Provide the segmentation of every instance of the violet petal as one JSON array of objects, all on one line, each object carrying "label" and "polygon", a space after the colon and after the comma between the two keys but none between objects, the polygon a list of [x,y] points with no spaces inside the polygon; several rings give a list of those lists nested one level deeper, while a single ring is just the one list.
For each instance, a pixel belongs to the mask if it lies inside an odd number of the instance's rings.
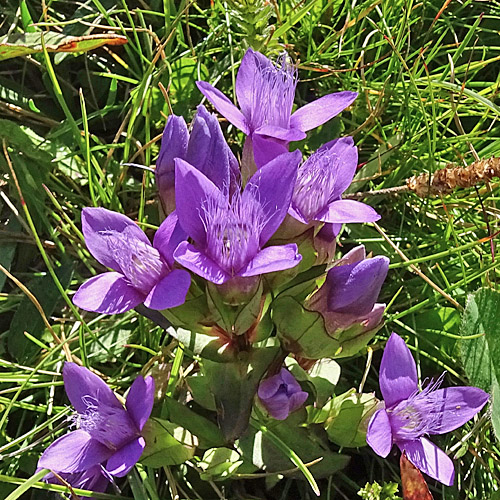
[{"label": "violet petal", "polygon": [[301,157],[300,151],[295,151],[292,153],[287,153],[279,156],[258,170],[248,182],[243,193],[243,198],[250,196],[254,197],[260,204],[265,215],[264,219],[267,221],[262,229],[260,237],[260,243],[261,247],[269,240],[279,227],[287,212],[290,205],[297,174],[297,170]]},{"label": "violet petal", "polygon": [[252,146],[255,164],[256,164],[257,168],[260,168],[279,156],[288,153],[288,147],[287,143],[268,137],[262,136],[255,133],[252,137]]},{"label": "violet petal", "polygon": [[241,130],[247,135],[250,133],[245,117],[237,107],[220,91],[207,82],[201,81],[197,81],[196,83],[200,91],[225,118],[234,125]]},{"label": "violet petal", "polygon": [[187,235],[178,222],[178,218],[176,212],[172,212],[162,223],[154,235],[153,246],[158,250],[161,256],[167,263],[171,268],[174,263],[173,254],[178,245],[183,241],[187,240]]},{"label": "violet petal", "polygon": [[152,289],[144,301],[145,306],[155,310],[164,310],[182,305],[184,302],[191,283],[191,277],[187,271],[180,269],[174,269],[158,282]]},{"label": "violet petal", "polygon": [[452,461],[444,451],[425,438],[414,441],[406,441],[397,443],[401,450],[404,450],[409,461],[424,473],[448,486],[453,485],[454,479],[454,466]]},{"label": "violet petal", "polygon": [[121,271],[120,265],[114,258],[109,246],[109,234],[114,231],[119,232],[123,232],[127,227],[128,235],[149,244],[149,240],[143,231],[130,219],[122,214],[102,208],[90,207],[82,209],[82,228],[86,245],[91,254],[102,264],[117,271]]},{"label": "violet petal", "polygon": [[481,389],[474,387],[449,387],[425,393],[414,398],[411,406],[428,421],[426,432],[430,434],[443,434],[456,429],[464,424],[478,413],[488,401],[489,395]]},{"label": "violet petal", "polygon": [[256,137],[254,136],[257,135],[274,138],[285,142],[300,141],[306,137],[305,133],[298,129],[289,129],[274,125],[262,125],[254,132],[252,137]]},{"label": "violet petal", "polygon": [[227,205],[227,199],[215,185],[204,174],[188,163],[180,159],[176,159],[176,212],[182,229],[200,245],[204,246],[206,242],[206,230],[201,216],[204,212],[206,203],[217,205]]},{"label": "violet petal", "polygon": [[126,400],[126,408],[140,432],[149,418],[152,410],[154,401],[155,383],[153,377],[149,376],[146,377],[138,376],[134,381],[128,392]]},{"label": "violet petal", "polygon": [[392,449],[393,442],[391,425],[386,410],[383,408],[376,411],[372,416],[368,425],[366,440],[368,444],[377,454],[383,458],[386,458]]},{"label": "violet petal", "polygon": [[292,268],[299,264],[302,258],[298,251],[296,244],[286,244],[288,245],[266,247],[257,254],[237,275],[245,277],[255,276],[271,272],[279,271]]},{"label": "violet petal", "polygon": [[47,448],[39,460],[38,467],[52,470],[58,472],[62,472],[71,473],[84,471],[97,464],[102,462],[111,456],[112,452],[110,449],[91,437],[88,433],[82,430],[76,430],[59,438]]},{"label": "violet petal", "polygon": [[204,278],[216,284],[222,284],[232,278],[218,264],[187,242],[184,242],[179,245],[174,254],[174,259],[187,269]]},{"label": "violet petal", "polygon": [[91,278],[81,285],[79,289],[73,297],[73,303],[82,309],[105,314],[117,314],[125,312],[135,307],[144,301],[145,295],[130,285],[127,279],[121,274],[117,272],[107,272]]},{"label": "violet petal", "polygon": [[403,400],[407,399],[418,390],[418,382],[416,365],[411,353],[404,340],[397,333],[392,333],[385,347],[380,367],[379,382],[380,388],[387,408],[391,408]]},{"label": "violet petal", "polygon": [[78,413],[83,414],[87,411],[88,407],[83,398],[89,397],[98,402],[111,407],[122,408],[121,404],[113,392],[103,380],[88,369],[73,362],[65,362],[63,369],[63,376],[65,391],[72,405]]},{"label": "violet petal", "polygon": [[338,114],[351,104],[355,100],[358,95],[356,92],[342,91],[344,92],[333,93],[322,97],[301,107],[291,115],[290,122],[290,126],[306,132],[323,124]]},{"label": "violet petal", "polygon": [[315,216],[315,220],[330,223],[353,223],[374,222],[380,219],[380,215],[370,206],[354,200],[338,200],[332,202]]},{"label": "violet petal", "polygon": [[106,469],[111,475],[119,477],[125,476],[139,460],[145,447],[145,441],[143,437],[139,437],[121,448],[112,455],[107,462]]},{"label": "violet petal", "polygon": [[255,53],[250,47],[246,52],[241,61],[236,78],[236,82],[235,87],[237,99],[244,117],[251,117],[252,110],[254,106],[255,84],[258,85],[259,77],[255,56]]}]

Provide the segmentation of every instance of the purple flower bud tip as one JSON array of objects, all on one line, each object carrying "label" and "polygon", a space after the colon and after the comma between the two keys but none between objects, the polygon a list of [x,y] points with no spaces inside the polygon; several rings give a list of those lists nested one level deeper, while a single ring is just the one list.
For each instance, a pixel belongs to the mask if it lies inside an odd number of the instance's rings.
[{"label": "purple flower bud tip", "polygon": [[383,256],[379,256],[374,258],[362,260],[351,264],[335,266],[328,273],[326,283],[328,290],[328,310],[333,312],[364,315],[369,313],[373,309],[388,271],[389,259]]},{"label": "purple flower bud tip", "polygon": [[152,246],[145,234],[134,222],[124,215],[101,208],[85,208],[82,212],[82,224],[85,241],[90,252],[101,264],[114,270],[91,278],[80,287],[73,299],[74,304],[85,310],[108,314],[115,314],[127,311],[142,303],[151,309],[162,310],[183,304],[190,285],[190,277],[187,271],[173,268],[173,252],[177,244],[185,238],[174,214],[165,220],[157,231]]},{"label": "purple flower bud tip", "polygon": [[289,414],[300,408],[305,402],[308,396],[307,392],[303,391],[298,383],[291,373],[286,368],[282,368],[279,373],[264,380],[260,384],[258,390],[258,396],[265,408],[272,417],[278,420],[285,420]]},{"label": "purple flower bud tip", "polygon": [[389,454],[394,443],[405,453],[409,461],[424,473],[446,485],[452,485],[454,480],[454,465],[449,456],[424,436],[435,434],[443,434],[456,429],[464,424],[478,413],[488,401],[489,395],[480,389],[473,387],[461,387],[439,388],[442,381],[442,376],[436,383],[430,383],[421,391],[419,390],[416,366],[410,351],[401,337],[393,332],[387,343],[381,362],[379,380],[385,406],[374,413],[368,425],[367,442],[378,455],[385,457]]},{"label": "purple flower bud tip", "polygon": [[249,49],[243,58],[236,78],[236,94],[240,108],[236,107],[224,94],[206,82],[197,82],[200,91],[227,120],[251,137],[256,164],[260,167],[286,151],[289,142],[304,139],[306,132],[323,124],[338,114],[353,102],[358,94],[354,92],[341,92],[327,95],[300,108],[292,114],[292,110],[297,82],[297,72],[285,52],[275,63],[261,54]]},{"label": "purple flower bud tip", "polygon": [[[125,476],[139,459],[145,446],[145,441],[141,434],[143,428],[151,413],[154,400],[154,379],[149,376],[145,378],[139,376],[132,385],[127,396],[125,408],[120,402],[108,386],[97,376],[89,370],[68,361],[62,370],[66,393],[76,412],[74,419],[77,429],[59,438],[45,450],[38,463],[38,469],[49,469],[60,474],[75,487],[86,487],[100,491],[104,491],[107,485],[107,478]],[[53,482],[54,477],[48,474],[47,481]]]},{"label": "purple flower bud tip", "polygon": [[161,201],[167,213],[171,213],[175,208],[175,193],[174,189],[175,181],[175,159],[180,158],[185,160],[203,173],[222,190],[233,192],[237,187],[240,178],[239,165],[234,155],[226,142],[216,116],[208,112],[204,106],[200,105],[193,120],[190,134],[183,118],[175,115],[169,115],[162,138],[160,153],[157,161],[155,175]]}]

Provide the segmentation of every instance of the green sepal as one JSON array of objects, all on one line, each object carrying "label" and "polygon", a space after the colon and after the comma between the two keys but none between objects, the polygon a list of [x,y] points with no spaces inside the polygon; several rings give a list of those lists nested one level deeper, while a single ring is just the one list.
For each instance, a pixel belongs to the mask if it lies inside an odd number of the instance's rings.
[{"label": "green sepal", "polygon": [[197,438],[187,430],[173,423],[156,418],[151,418],[147,421],[142,433],[143,436],[146,441],[146,446],[141,457],[141,463],[147,466],[156,468],[166,466],[179,465],[193,458],[198,442]]},{"label": "green sepal", "polygon": [[325,422],[325,427],[329,439],[336,444],[343,447],[360,447],[366,445],[366,435],[368,423],[372,415],[375,411],[379,402],[373,393],[357,393],[352,390],[335,398],[328,405],[329,416]]}]

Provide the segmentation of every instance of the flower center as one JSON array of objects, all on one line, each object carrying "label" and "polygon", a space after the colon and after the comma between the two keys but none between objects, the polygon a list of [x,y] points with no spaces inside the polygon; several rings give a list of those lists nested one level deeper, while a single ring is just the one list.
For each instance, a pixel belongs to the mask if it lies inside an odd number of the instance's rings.
[{"label": "flower center", "polygon": [[297,181],[295,187],[292,199],[292,203],[301,213],[306,220],[311,221],[316,215],[321,210],[331,201],[337,179],[338,167],[338,159],[335,154],[327,150],[322,151],[320,150],[312,154],[304,164],[299,168]]},{"label": "flower center", "polygon": [[260,204],[251,196],[244,196],[236,192],[228,206],[222,206],[207,200],[203,208],[202,218],[207,236],[206,253],[228,273],[234,276],[259,252],[259,238],[265,222]]},{"label": "flower center", "polygon": [[79,428],[89,433],[92,437],[111,449],[115,450],[119,449],[140,435],[136,426],[125,409],[121,407],[111,407],[98,401],[94,398],[90,396],[85,396],[82,399],[87,408],[84,413],[76,415],[76,422]]},{"label": "flower center", "polygon": [[265,64],[256,59],[261,76],[256,82],[254,86],[255,95],[254,100],[254,104],[250,121],[254,130],[264,125],[273,125],[288,129],[290,117],[294,100],[295,92],[297,81],[297,70],[289,61],[288,54],[284,53],[278,58],[275,64]]},{"label": "flower center", "polygon": [[161,278],[165,276],[168,270],[157,249],[132,235],[126,229],[122,232],[110,231],[107,240],[109,250],[116,262],[120,265],[121,271],[126,277],[133,287],[147,294],[158,282]]}]

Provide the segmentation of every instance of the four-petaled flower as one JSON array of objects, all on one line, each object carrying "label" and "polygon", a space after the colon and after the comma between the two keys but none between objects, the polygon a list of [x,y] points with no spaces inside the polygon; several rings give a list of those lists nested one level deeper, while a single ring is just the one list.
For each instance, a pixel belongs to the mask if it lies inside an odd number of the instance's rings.
[{"label": "four-petaled flower", "polygon": [[92,277],[81,286],[73,298],[74,304],[85,310],[108,314],[115,314],[127,311],[142,303],[151,309],[162,310],[183,304],[190,285],[190,277],[187,271],[173,268],[174,261],[172,256],[177,244],[186,237],[178,225],[175,213],[170,215],[162,224],[155,234],[152,246],[144,232],[130,219],[124,215],[101,208],[85,208],[82,212],[82,226],[86,244],[91,254],[103,265],[116,270]]},{"label": "four-petaled flower", "polygon": [[264,247],[281,223],[288,209],[295,181],[300,152],[294,152],[281,155],[257,171],[247,184],[243,192],[237,192],[231,197],[222,191],[200,171],[181,159],[176,159],[176,211],[182,229],[194,240],[194,244],[184,241],[177,248],[174,254],[175,260],[183,266],[211,282],[220,285],[236,277],[242,278],[253,277],[266,273],[292,268],[300,262],[301,257],[297,252],[296,244]]},{"label": "four-petaled flower", "polygon": [[292,114],[297,78],[295,67],[290,64],[286,53],[274,63],[258,52],[248,49],[242,60],[236,79],[236,93],[240,110],[221,92],[205,81],[197,82],[198,88],[221,114],[250,138],[253,147],[255,162],[260,167],[288,149],[288,142],[301,140],[306,137],[305,132],[321,125],[337,115],[355,100],[357,93],[347,91],[326,95],[300,108]]},{"label": "four-petaled flower", "polygon": [[282,368],[279,373],[263,380],[260,384],[258,390],[258,396],[268,413],[274,418],[278,420],[285,420],[289,414],[293,412],[302,406],[308,397],[308,393],[302,390],[301,387],[294,377],[286,368]]},{"label": "four-petaled flower", "polygon": [[489,395],[481,389],[473,387],[452,387],[439,389],[441,378],[435,383],[429,383],[423,390],[419,392],[416,364],[403,339],[393,332],[386,345],[381,362],[379,380],[385,406],[374,413],[369,423],[367,433],[367,442],[378,455],[385,457],[389,454],[394,443],[405,453],[409,461],[424,473],[446,485],[452,485],[454,480],[454,466],[447,454],[425,437],[427,435],[447,433],[461,426],[477,414],[488,401]]},{"label": "four-petaled flower", "polygon": [[185,160],[203,173],[222,190],[228,190],[232,194],[239,184],[240,175],[238,162],[226,142],[216,116],[208,112],[204,106],[200,105],[193,120],[190,133],[183,118],[175,115],[169,115],[163,134],[160,151],[155,170],[155,176],[159,194],[165,213],[171,213],[175,208],[175,158],[180,158]]},{"label": "four-petaled flower", "polygon": [[[48,469],[59,474],[74,486],[96,487],[100,491],[105,484],[99,473],[109,478],[113,476],[121,477],[127,474],[139,459],[145,446],[145,441],[141,432],[151,413],[154,400],[154,381],[152,377],[137,377],[130,388],[124,407],[104,381],[87,369],[69,361],[64,365],[63,376],[66,393],[77,413],[74,418],[77,429],[59,438],[45,450],[38,463],[38,469]],[[54,476],[49,474],[48,481],[54,482]]]}]

